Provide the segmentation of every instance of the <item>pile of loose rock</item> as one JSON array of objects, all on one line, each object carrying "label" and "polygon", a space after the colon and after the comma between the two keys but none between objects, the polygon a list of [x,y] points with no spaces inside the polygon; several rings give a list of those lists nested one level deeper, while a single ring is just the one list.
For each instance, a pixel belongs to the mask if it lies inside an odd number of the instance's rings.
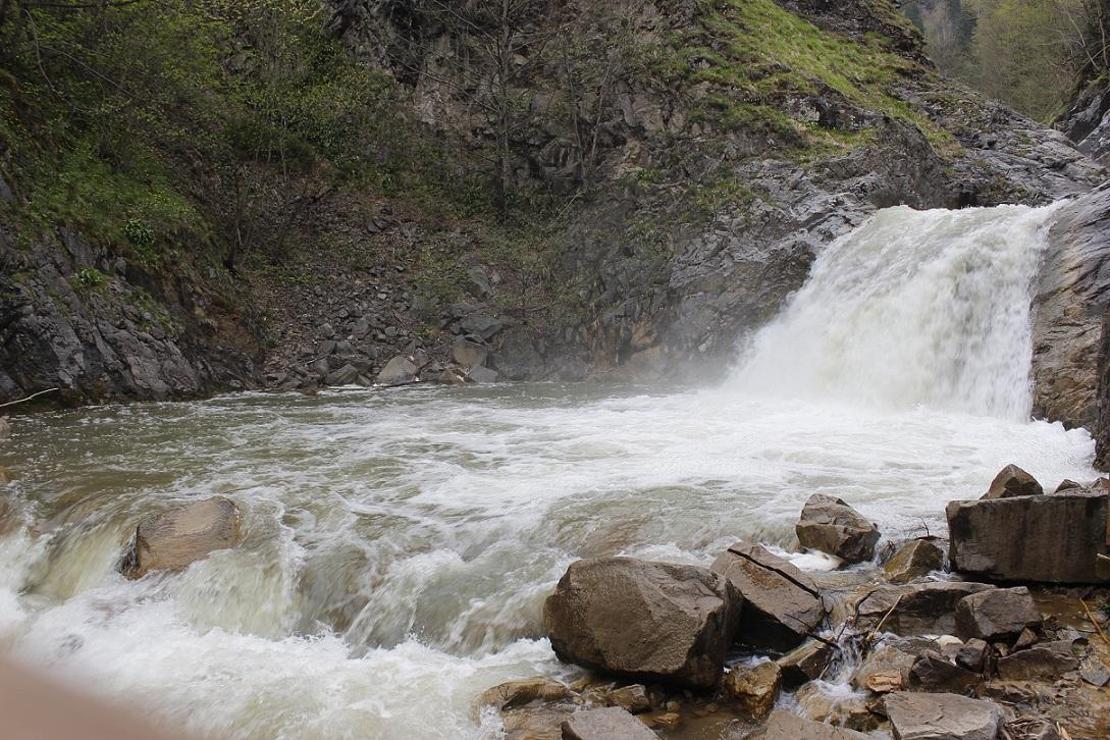
[{"label": "pile of loose rock", "polygon": [[[795,531],[801,546],[839,557],[845,564],[882,560],[882,568],[807,574],[759,544],[738,541],[706,568],[617,557],[573,562],[545,604],[544,625],[556,656],[589,670],[583,678],[569,685],[543,676],[490,688],[479,700],[481,710],[499,712],[507,738],[572,738],[583,740],[669,736],[720,738],[856,738],[875,731],[916,740],[1110,737],[1110,645],[1101,633],[1109,591],[1090,584],[1080,591],[1063,585],[1105,583],[1109,533],[1107,480],[1084,486],[1067,482],[1050,495],[1026,472],[1010,465],[999,474],[982,500],[948,505],[950,573],[942,540],[928,536],[880,548],[880,530],[841,500],[817,493],[807,501]],[[957,579],[978,576],[990,582]]]}]

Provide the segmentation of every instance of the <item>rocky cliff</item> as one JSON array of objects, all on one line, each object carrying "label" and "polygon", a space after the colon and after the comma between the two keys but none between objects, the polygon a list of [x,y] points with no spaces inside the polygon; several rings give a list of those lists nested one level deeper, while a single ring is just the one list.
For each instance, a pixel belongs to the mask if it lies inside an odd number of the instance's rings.
[{"label": "rocky cliff", "polygon": [[[514,18],[467,14],[472,6],[410,0],[333,0],[321,25],[386,84],[399,110],[393,138],[381,142],[376,161],[416,162],[416,142],[436,141],[433,172],[481,185],[474,192],[456,189],[448,209],[426,185],[405,190],[382,178],[320,201],[296,236],[305,244],[296,258],[247,261],[230,272],[211,260],[190,257],[148,269],[110,245],[94,244],[61,226],[31,240],[13,221],[0,245],[5,263],[2,400],[57,385],[71,399],[184,397],[238,386],[304,387],[374,380],[393,356],[404,355],[423,379],[574,378],[607,371],[643,377],[716,375],[725,367],[739,339],[771,317],[801,284],[817,251],[878,208],[903,203],[920,208],[1045,202],[1091,189],[1106,173],[1064,137],[939,77],[922,52],[920,37],[886,0],[712,0],[513,3]],[[9,204],[21,204],[18,178],[5,187]]]}]

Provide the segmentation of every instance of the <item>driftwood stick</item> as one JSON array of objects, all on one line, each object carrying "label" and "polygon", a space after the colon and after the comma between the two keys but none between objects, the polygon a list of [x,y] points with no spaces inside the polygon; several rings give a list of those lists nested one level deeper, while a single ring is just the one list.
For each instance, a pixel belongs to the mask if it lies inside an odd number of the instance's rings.
[{"label": "driftwood stick", "polygon": [[904,594],[901,594],[889,610],[884,615],[877,625],[870,631],[867,637],[868,640],[873,639],[874,635],[879,632],[891,614],[893,613],[900,603]]},{"label": "driftwood stick", "polygon": [[1085,612],[1087,617],[1097,631],[1104,643],[1110,645],[1110,641],[1099,623],[1094,617],[1084,599],[1080,598],[1080,602]]},{"label": "driftwood stick", "polygon": [[4,403],[0,403],[0,408],[12,406],[31,400],[39,396],[60,390],[56,387],[55,387],[37,392],[20,399]]}]

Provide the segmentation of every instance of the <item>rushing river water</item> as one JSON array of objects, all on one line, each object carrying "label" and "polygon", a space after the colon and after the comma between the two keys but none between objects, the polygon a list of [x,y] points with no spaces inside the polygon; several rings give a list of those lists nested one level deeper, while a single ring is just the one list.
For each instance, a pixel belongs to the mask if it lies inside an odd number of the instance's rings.
[{"label": "rushing river water", "polygon": [[[471,706],[478,692],[506,679],[544,673],[573,675],[555,661],[540,627],[542,600],[576,557],[622,554],[703,564],[740,536],[787,546],[802,502],[817,490],[841,496],[880,524],[887,537],[942,530],[945,501],[979,496],[1000,466],[1015,461],[1047,484],[1091,477],[1092,442],[1086,432],[1029,420],[1029,296],[1048,210],[1008,207],[950,213],[889,209],[821,254],[810,281],[779,319],[753,339],[731,378],[719,388],[693,390],[545,384],[458,388],[333,391],[316,396],[245,394],[195,403],[113,406],[19,418],[0,459],[18,480],[6,489],[17,512],[0,531],[0,642],[12,655],[84,687],[139,706],[167,725],[215,737],[314,737],[448,738],[496,736],[495,721],[475,722]],[[125,581],[115,570],[121,548],[139,517],[215,493],[232,497],[244,509],[245,542],[178,573]]]}]

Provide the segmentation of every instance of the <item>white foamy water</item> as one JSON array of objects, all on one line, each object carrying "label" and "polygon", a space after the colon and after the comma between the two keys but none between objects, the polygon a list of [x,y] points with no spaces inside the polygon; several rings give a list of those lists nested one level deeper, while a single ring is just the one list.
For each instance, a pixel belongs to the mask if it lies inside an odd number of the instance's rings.
[{"label": "white foamy water", "polygon": [[[542,634],[541,604],[568,563],[579,557],[619,554],[706,564],[737,537],[753,537],[789,549],[796,516],[807,496],[819,490],[846,498],[893,537],[942,529],[945,502],[980,495],[1001,465],[1016,462],[1050,486],[1064,478],[1091,479],[1092,442],[1086,432],[1028,421],[1028,299],[1045,211],[1007,208],[950,214],[889,210],[820,257],[812,279],[781,318],[757,337],[745,363],[721,389],[670,392],[633,387],[537,385],[323,393],[317,398],[248,394],[195,403],[96,408],[20,418],[0,460],[19,480],[8,489],[26,520],[0,539],[0,647],[89,690],[136,705],[168,726],[215,738],[457,738],[494,736],[496,723],[479,724],[470,709],[478,692],[500,681],[542,673],[574,675],[556,662]],[[243,507],[246,541],[182,572],[126,582],[114,570],[119,551],[140,516],[215,493],[231,497]],[[826,569],[828,559],[800,555],[798,563]]]}]

